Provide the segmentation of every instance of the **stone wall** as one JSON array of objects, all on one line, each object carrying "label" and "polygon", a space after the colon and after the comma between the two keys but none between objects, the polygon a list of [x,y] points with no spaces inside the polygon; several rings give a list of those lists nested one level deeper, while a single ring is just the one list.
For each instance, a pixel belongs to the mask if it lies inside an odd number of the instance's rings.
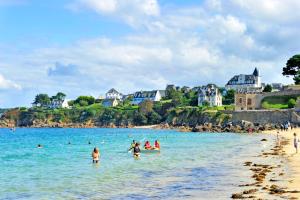
[{"label": "stone wall", "polygon": [[[236,108],[235,109],[236,111],[243,110],[262,109],[262,108],[261,104],[263,99],[267,97],[280,96],[284,96],[299,95],[300,97],[300,90],[285,90],[283,91],[275,92],[271,92],[253,93],[237,93],[235,96],[235,104]],[[247,102],[249,98],[250,102],[251,100],[251,104],[249,106]],[[239,103],[239,99],[241,98],[242,99],[242,103]]]},{"label": "stone wall", "polygon": [[279,124],[289,121],[296,124],[300,124],[300,114],[294,110],[292,109],[288,109],[286,110],[263,110],[243,111],[236,111],[232,112],[232,121],[235,122],[243,120],[253,122],[253,123],[266,124],[268,123]]}]

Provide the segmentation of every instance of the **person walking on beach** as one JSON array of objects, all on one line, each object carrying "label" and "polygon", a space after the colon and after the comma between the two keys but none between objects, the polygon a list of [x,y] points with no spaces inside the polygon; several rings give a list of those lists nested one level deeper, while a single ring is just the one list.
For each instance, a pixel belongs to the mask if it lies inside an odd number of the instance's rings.
[{"label": "person walking on beach", "polygon": [[100,155],[100,151],[95,147],[92,153],[93,164],[94,163],[98,163],[99,161]]},{"label": "person walking on beach", "polygon": [[298,134],[294,133],[294,146],[296,150],[296,153],[298,153],[298,146],[299,138],[298,140],[297,135]]}]

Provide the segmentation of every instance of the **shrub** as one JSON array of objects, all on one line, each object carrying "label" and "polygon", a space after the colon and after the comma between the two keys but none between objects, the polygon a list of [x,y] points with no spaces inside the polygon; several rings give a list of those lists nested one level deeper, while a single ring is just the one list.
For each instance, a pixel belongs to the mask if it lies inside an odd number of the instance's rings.
[{"label": "shrub", "polygon": [[296,103],[295,99],[290,99],[288,102],[288,108],[294,108],[296,104]]}]

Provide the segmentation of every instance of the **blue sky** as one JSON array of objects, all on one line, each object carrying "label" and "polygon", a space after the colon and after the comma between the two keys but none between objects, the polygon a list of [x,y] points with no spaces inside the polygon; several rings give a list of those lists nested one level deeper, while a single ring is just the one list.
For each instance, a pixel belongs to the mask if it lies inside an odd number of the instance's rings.
[{"label": "blue sky", "polygon": [[92,95],[96,97],[104,93],[113,86],[122,93],[131,93],[138,90],[164,89],[167,83],[172,83],[178,85],[196,86],[214,82],[222,87],[234,74],[247,73],[252,73],[254,67],[258,67],[261,71],[263,82],[269,83],[274,82],[292,83],[292,79],[281,76],[282,68],[285,64],[287,59],[293,55],[299,53],[300,43],[298,39],[300,28],[299,17],[300,1],[296,0],[147,0],[55,0],[48,1],[31,0],[0,0],[0,107],[29,106],[37,93],[46,93],[53,95],[59,91],[66,93],[69,99],[82,95]]}]

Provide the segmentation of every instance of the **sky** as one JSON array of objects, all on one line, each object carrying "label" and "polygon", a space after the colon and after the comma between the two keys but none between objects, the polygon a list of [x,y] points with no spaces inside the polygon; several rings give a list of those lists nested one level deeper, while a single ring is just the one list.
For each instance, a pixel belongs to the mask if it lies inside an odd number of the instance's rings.
[{"label": "sky", "polygon": [[0,0],[0,108],[23,106],[30,106],[36,94],[46,93],[51,96],[59,92],[63,92],[67,95],[67,99],[73,99],[80,95],[90,95],[98,97],[113,87],[124,94],[142,90],[164,89],[169,84],[192,87],[212,83],[223,87],[231,77],[238,74],[251,74],[256,66],[260,71],[264,83],[281,82],[287,84],[292,83],[292,78],[282,76],[282,69],[289,58],[299,53],[300,47],[299,35],[300,31],[300,0],[294,0],[109,0],[53,0],[49,1],[31,0]]}]

